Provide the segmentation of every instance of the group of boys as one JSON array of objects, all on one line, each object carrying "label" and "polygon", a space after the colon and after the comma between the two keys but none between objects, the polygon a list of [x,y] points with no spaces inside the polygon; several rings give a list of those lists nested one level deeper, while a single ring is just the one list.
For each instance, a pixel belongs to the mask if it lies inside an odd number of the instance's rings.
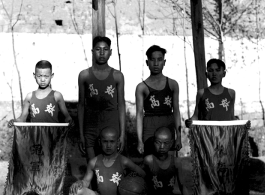
[{"label": "group of boys", "polygon": [[[176,81],[165,76],[162,72],[166,62],[165,58],[166,50],[156,45],[151,46],[146,52],[147,58],[146,63],[150,71],[150,76],[144,81],[138,84],[136,90],[136,113],[138,144],[138,152],[145,155],[142,168],[128,158],[120,154],[123,150],[124,145],[125,125],[124,77],[122,73],[109,66],[108,61],[112,53],[110,38],[98,36],[94,38],[92,51],[93,66],[80,72],[78,79],[79,92],[78,111],[78,122],[82,149],[86,152],[88,162],[87,171],[83,179],[74,183],[70,189],[70,194],[87,194],[116,195],[119,183],[124,176],[127,169],[145,177],[149,187],[150,194],[173,194],[175,184],[179,186],[181,194],[188,194],[188,190],[182,183],[181,162],[172,151],[181,150],[181,124],[179,108],[179,87]],[[65,121],[74,126],[73,121],[67,111],[63,97],[58,91],[51,90],[51,80],[53,76],[51,63],[43,60],[36,64],[34,77],[38,85],[38,89],[28,94],[25,99],[22,113],[20,117],[9,122],[10,128],[15,122],[25,122],[29,113],[31,122],[58,122],[58,112],[61,111],[65,117]],[[192,125],[192,120],[235,120],[234,113],[235,91],[222,86],[222,80],[225,75],[225,65],[221,60],[213,59],[207,63],[207,77],[211,83],[210,87],[197,91],[196,104],[194,115],[185,121],[188,128]],[[97,184],[97,191],[89,190],[93,176],[96,176]],[[98,142],[102,150],[100,154],[95,153],[94,147]],[[220,104],[225,99],[227,104]],[[250,122],[247,127],[250,128]]]}]

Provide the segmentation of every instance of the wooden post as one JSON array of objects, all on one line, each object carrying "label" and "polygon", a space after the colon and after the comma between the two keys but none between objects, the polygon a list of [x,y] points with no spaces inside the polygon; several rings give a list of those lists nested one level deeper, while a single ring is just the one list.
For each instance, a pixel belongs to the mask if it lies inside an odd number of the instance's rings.
[{"label": "wooden post", "polygon": [[105,36],[105,0],[93,0],[92,3],[92,39],[97,36]]},{"label": "wooden post", "polygon": [[202,1],[200,0],[190,0],[191,8],[192,29],[193,38],[193,42],[195,61],[196,72],[197,82],[197,89],[199,89],[207,87],[207,79],[205,75],[206,69],[205,57],[204,38],[203,20],[202,15]]},{"label": "wooden post", "polygon": [[[93,41],[94,37],[99,36],[105,36],[105,0],[92,0],[92,43],[93,45]],[[92,55],[92,65],[94,61],[93,56]]]}]

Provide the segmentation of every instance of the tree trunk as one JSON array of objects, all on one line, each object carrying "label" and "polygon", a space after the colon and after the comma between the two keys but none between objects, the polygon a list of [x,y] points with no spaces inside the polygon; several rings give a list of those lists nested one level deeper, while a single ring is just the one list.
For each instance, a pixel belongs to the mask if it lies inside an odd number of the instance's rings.
[{"label": "tree trunk", "polygon": [[199,89],[207,87],[207,79],[205,75],[206,69],[205,62],[205,58],[204,37],[203,25],[202,10],[202,4],[201,0],[190,0],[191,8],[192,29],[193,38],[193,42],[195,61],[196,72],[197,82],[197,89]]},{"label": "tree trunk", "polygon": [[117,0],[115,0],[113,1],[114,9],[114,16],[115,24],[116,34],[117,48],[119,63],[119,69],[121,72],[121,60],[119,46],[119,33],[117,17],[117,7],[116,9]]}]

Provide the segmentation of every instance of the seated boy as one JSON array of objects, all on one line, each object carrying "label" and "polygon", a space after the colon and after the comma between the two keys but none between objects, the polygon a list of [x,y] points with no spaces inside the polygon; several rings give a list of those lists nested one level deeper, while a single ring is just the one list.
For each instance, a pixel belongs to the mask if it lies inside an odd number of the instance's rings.
[{"label": "seated boy", "polygon": [[169,128],[165,127],[160,127],[155,131],[154,138],[154,146],[155,150],[154,154],[149,155],[144,158],[144,169],[146,172],[146,179],[148,183],[148,187],[150,194],[155,195],[173,195],[174,187],[178,185],[181,192],[178,193],[184,194],[188,194],[188,192],[184,185],[183,187],[180,182],[181,178],[180,179],[181,165],[180,159],[169,154],[169,151],[173,143],[173,137],[171,132]]},{"label": "seated boy", "polygon": [[119,137],[118,133],[114,128],[110,127],[106,127],[101,131],[100,136],[100,140],[99,140],[102,152],[103,153],[99,155],[90,160],[88,164],[87,172],[83,180],[75,182],[70,189],[70,194],[86,195],[95,193],[88,189],[88,188],[94,175],[96,175],[97,181],[97,192],[101,195],[114,195],[118,194],[117,190],[119,183],[125,174],[125,170],[128,169],[139,174],[141,176],[145,177],[145,172],[138,166],[131,161],[131,160],[120,154],[117,151],[119,144]]},{"label": "seated boy", "polygon": [[68,122],[72,126],[74,125],[73,121],[68,112],[62,95],[60,92],[51,89],[51,80],[55,74],[52,71],[52,66],[50,62],[45,60],[41,60],[36,64],[35,68],[35,72],[33,75],[38,85],[38,90],[28,93],[24,101],[22,113],[17,119],[13,119],[9,121],[8,126],[12,127],[14,122],[25,122],[30,112],[30,122],[32,122],[59,123],[58,116],[59,111],[61,111],[65,118],[65,122]]}]

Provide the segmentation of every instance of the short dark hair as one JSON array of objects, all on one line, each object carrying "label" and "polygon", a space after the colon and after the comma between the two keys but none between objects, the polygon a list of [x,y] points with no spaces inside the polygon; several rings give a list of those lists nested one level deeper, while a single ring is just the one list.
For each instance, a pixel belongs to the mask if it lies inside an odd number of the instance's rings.
[{"label": "short dark hair", "polygon": [[219,68],[223,67],[224,70],[226,70],[226,66],[224,62],[222,60],[213,58],[214,59],[210,59],[207,63],[207,69],[211,64],[216,63]]},{"label": "short dark hair", "polygon": [[96,36],[93,40],[93,49],[95,47],[97,43],[101,42],[105,42],[110,48],[111,46],[111,41],[108,37]]},{"label": "short dark hair", "polygon": [[162,52],[163,55],[165,55],[167,51],[165,50],[167,49],[161,48],[161,47],[157,45],[154,45],[150,47],[149,48],[146,52],[146,55],[148,59],[151,59],[152,55],[153,52],[158,51]]},{"label": "short dark hair", "polygon": [[43,60],[39,61],[36,65],[35,68],[41,69],[45,69],[48,68],[52,70],[52,65],[49,61],[45,60]]}]

